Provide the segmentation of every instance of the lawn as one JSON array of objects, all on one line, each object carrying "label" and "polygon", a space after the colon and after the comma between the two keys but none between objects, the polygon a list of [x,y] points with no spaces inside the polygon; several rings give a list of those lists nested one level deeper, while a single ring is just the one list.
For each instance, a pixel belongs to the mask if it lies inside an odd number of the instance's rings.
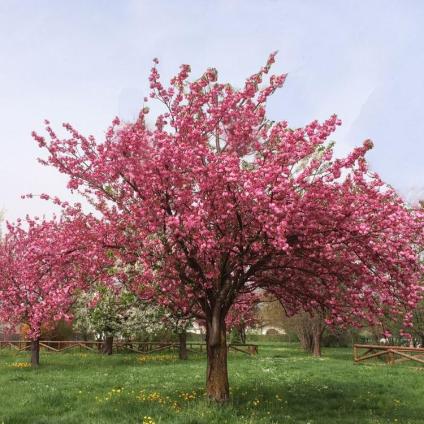
[{"label": "lawn", "polygon": [[388,366],[378,361],[369,364],[353,365],[350,349],[324,349],[323,359],[317,359],[307,356],[295,345],[272,344],[260,347],[259,355],[253,358],[243,354],[230,354],[229,364],[232,401],[228,406],[221,408],[204,400],[205,358],[199,354],[192,356],[188,362],[179,362],[171,353],[146,357],[135,354],[119,354],[107,357],[92,353],[41,353],[42,364],[37,371],[18,365],[28,360],[27,353],[0,351],[0,423],[80,423],[142,423],[146,424],[171,423],[181,424],[210,423],[398,423],[424,423],[424,369],[413,364]]}]

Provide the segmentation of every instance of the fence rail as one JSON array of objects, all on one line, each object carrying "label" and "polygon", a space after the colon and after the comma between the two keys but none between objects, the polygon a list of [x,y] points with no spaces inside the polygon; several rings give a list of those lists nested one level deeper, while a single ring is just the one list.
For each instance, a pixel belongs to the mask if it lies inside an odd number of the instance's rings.
[{"label": "fence rail", "polygon": [[[131,342],[118,340],[113,342],[113,350],[116,352],[133,352],[145,354],[155,353],[163,351],[177,351],[179,348],[179,344],[175,342]],[[62,352],[73,349],[86,350],[96,352],[100,352],[104,341],[52,341],[40,340],[39,347],[52,352]],[[0,341],[0,350],[8,348],[20,351],[27,351],[31,349],[31,341],[25,340],[20,340],[16,341],[10,340]],[[258,352],[258,345],[254,344],[227,344],[228,351],[240,352],[248,355],[256,355]],[[206,344],[199,342],[187,342],[187,349],[191,352],[206,352]]]},{"label": "fence rail", "polygon": [[409,361],[413,361],[424,364],[424,348],[418,348],[402,346],[371,345],[361,344],[354,344],[353,351],[354,362],[357,363],[376,358],[384,360],[388,364],[394,364]]}]

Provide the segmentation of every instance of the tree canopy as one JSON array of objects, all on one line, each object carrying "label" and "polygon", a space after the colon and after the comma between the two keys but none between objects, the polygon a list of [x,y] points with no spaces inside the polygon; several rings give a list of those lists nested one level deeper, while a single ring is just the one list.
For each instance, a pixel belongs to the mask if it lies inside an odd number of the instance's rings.
[{"label": "tree canopy", "polygon": [[289,314],[319,309],[325,311],[328,325],[372,320],[385,312],[404,316],[406,326],[410,325],[412,315],[409,311],[420,298],[419,276],[422,271],[418,255],[422,237],[422,217],[419,212],[409,209],[394,191],[368,169],[365,154],[373,145],[369,139],[343,159],[333,158],[333,144],[329,138],[341,121],[334,115],[322,123],[315,120],[301,128],[291,128],[286,121],[272,121],[266,118],[266,100],[285,82],[286,75],[269,75],[276,54],[272,54],[263,68],[248,78],[241,90],[219,82],[216,69],[209,69],[198,79],[190,80],[190,66],[184,65],[167,87],[161,82],[156,59],[149,78],[151,91],[150,98],[163,106],[164,112],[157,116],[153,129],[148,126],[149,109],[146,102],[136,123],[124,124],[117,117],[101,142],[81,134],[69,124],[63,124],[70,136],[61,139],[46,121],[47,138],[34,133],[35,140],[48,154],[41,162],[52,166],[69,177],[68,187],[83,194],[101,217],[97,230],[99,244],[113,252],[115,259],[128,267],[123,275],[140,297],[152,297],[164,305],[174,304],[189,315],[206,321],[208,352],[207,391],[209,398],[225,402],[229,395],[226,361],[225,320],[232,305],[242,296],[260,289],[277,296]]}]

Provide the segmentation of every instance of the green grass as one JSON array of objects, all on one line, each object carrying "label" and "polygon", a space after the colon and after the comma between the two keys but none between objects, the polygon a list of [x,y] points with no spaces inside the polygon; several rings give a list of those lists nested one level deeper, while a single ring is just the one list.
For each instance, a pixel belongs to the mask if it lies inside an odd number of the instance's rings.
[{"label": "green grass", "polygon": [[378,361],[354,366],[350,349],[325,349],[322,360],[308,357],[295,346],[271,344],[261,347],[258,357],[251,357],[241,354],[231,354],[229,360],[230,381],[232,398],[230,404],[223,408],[203,400],[205,369],[205,358],[197,354],[186,362],[170,359],[168,354],[161,360],[140,361],[137,354],[120,354],[107,357],[92,353],[41,353],[42,364],[38,370],[27,368],[16,368],[13,364],[26,361],[28,353],[0,351],[0,423],[79,423],[149,423],[148,417],[155,423],[193,424],[198,423],[355,423],[424,423],[424,369],[413,364],[388,366]]}]

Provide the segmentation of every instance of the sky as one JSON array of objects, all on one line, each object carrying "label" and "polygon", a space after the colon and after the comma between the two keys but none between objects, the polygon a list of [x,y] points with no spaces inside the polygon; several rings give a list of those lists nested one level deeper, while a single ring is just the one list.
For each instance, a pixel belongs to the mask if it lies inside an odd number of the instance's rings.
[{"label": "sky", "polygon": [[54,170],[41,166],[36,158],[43,155],[30,136],[32,130],[42,131],[44,119],[49,118],[54,128],[60,128],[62,122],[70,122],[84,134],[93,134],[100,140],[111,121],[117,115],[127,120],[135,118],[148,91],[147,77],[154,57],[159,57],[161,74],[167,81],[183,62],[191,64],[194,76],[198,76],[208,67],[218,68],[220,80],[241,86],[245,78],[258,70],[265,62],[270,52],[279,50],[275,71],[288,73],[286,84],[269,102],[268,115],[275,120],[288,120],[290,127],[300,127],[315,119],[323,120],[336,112],[344,123],[333,136],[340,157],[370,137],[375,146],[369,157],[371,168],[397,189],[407,201],[413,202],[424,197],[423,135],[424,127],[424,1],[274,0],[154,0],[86,1],[0,0],[0,206],[10,222],[26,215],[50,215],[53,209],[49,203],[38,199],[23,200],[19,197],[25,193],[47,193],[67,199],[66,180]]}]

